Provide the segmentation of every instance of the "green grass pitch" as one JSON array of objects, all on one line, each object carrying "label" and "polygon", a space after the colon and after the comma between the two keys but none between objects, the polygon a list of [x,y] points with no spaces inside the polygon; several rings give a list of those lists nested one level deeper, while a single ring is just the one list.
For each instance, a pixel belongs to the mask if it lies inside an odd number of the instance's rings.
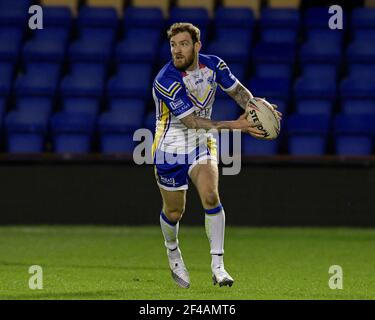
[{"label": "green grass pitch", "polygon": [[[209,247],[203,227],[189,227],[182,224],[180,231],[180,244],[191,279],[191,288],[181,290],[171,279],[161,233],[159,227],[49,226],[32,226],[0,227],[0,299],[186,299],[218,299],[223,300],[240,299],[375,299],[375,229],[327,228],[262,228],[228,227],[226,232],[225,259],[226,267],[235,280],[232,288],[213,286],[211,279]],[[43,270],[43,290],[31,290],[28,285],[31,275],[28,271],[31,265],[40,265]],[[343,270],[343,289],[330,290],[328,283],[331,276],[328,271],[331,265],[340,265]]]}]

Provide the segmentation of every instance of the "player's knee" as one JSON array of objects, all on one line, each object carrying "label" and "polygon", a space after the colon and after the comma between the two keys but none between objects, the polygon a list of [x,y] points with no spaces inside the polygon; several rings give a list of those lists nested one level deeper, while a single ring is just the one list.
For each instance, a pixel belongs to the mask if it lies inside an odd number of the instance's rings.
[{"label": "player's knee", "polygon": [[203,197],[202,201],[205,208],[213,208],[217,207],[220,203],[218,192],[214,191],[209,191],[211,192],[207,192]]},{"label": "player's knee", "polygon": [[186,208],[172,208],[170,209],[165,209],[165,214],[170,221],[174,223],[176,223],[181,220],[182,217],[184,213],[185,209]]}]

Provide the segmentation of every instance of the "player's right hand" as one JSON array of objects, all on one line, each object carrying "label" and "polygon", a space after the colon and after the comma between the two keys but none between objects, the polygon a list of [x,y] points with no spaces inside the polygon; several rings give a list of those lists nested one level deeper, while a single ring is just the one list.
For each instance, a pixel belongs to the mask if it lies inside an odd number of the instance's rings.
[{"label": "player's right hand", "polygon": [[257,138],[261,138],[264,137],[264,133],[258,129],[256,128],[262,124],[259,122],[250,122],[248,119],[249,114],[250,110],[246,110],[236,121],[238,124],[238,129],[241,129],[242,132],[249,134]]}]

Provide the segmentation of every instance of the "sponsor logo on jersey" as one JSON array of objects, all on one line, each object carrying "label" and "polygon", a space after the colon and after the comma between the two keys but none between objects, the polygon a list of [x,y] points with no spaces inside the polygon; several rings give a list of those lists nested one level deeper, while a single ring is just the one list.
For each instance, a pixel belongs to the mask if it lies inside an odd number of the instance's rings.
[{"label": "sponsor logo on jersey", "polygon": [[160,181],[165,184],[169,185],[173,185],[171,186],[175,187],[177,183],[176,183],[174,178],[169,178],[161,176],[158,177],[160,177]]},{"label": "sponsor logo on jersey", "polygon": [[179,108],[184,105],[184,101],[183,103],[182,99],[178,99],[175,101],[170,103],[170,105],[173,111],[174,110],[175,110]]}]

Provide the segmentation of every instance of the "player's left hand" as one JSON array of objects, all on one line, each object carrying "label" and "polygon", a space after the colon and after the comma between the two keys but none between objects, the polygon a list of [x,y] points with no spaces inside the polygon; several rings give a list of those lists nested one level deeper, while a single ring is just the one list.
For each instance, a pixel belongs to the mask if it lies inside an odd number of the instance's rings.
[{"label": "player's left hand", "polygon": [[275,104],[271,104],[274,109],[274,112],[279,121],[283,120],[282,119],[282,113],[277,110],[275,110],[279,107]]},{"label": "player's left hand", "polygon": [[[275,110],[273,110],[275,114],[279,121],[283,120],[282,119],[282,113],[277,110],[278,108],[279,107],[275,104],[273,104],[269,102],[273,108]],[[266,98],[260,98],[254,97],[254,99],[260,99],[268,101],[267,100]]]}]

